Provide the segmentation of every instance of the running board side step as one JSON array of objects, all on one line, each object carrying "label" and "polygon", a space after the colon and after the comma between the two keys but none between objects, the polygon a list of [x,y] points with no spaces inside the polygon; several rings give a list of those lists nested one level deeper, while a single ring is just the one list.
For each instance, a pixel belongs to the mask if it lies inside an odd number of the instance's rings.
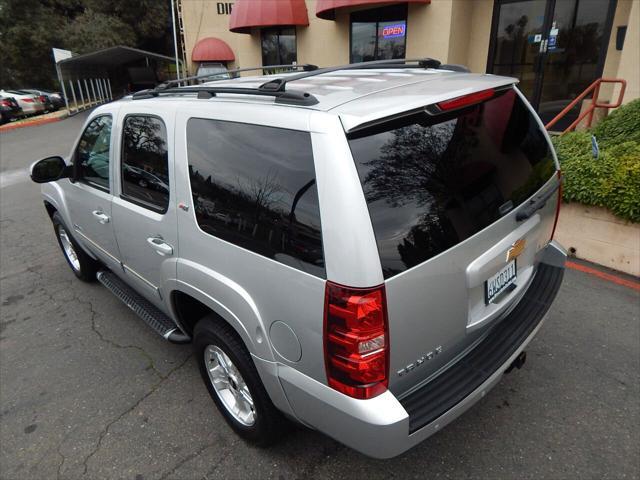
[{"label": "running board side step", "polygon": [[131,288],[116,275],[110,271],[102,270],[97,273],[97,279],[103,285],[132,310],[153,330],[167,340],[172,343],[182,344],[187,343],[191,340],[187,335],[183,334],[173,321],[165,314]]}]

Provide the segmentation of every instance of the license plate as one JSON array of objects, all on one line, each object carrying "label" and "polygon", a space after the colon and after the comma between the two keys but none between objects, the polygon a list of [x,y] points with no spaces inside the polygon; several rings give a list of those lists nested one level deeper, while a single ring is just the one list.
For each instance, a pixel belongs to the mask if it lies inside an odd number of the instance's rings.
[{"label": "license plate", "polygon": [[494,275],[485,282],[485,302],[487,305],[490,303],[504,291],[512,289],[517,277],[517,271],[516,260],[514,259]]}]

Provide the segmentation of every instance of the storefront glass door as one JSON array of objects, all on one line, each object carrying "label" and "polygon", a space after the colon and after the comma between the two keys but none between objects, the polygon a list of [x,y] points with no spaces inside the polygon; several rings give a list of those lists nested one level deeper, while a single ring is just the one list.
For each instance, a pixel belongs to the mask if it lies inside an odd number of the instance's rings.
[{"label": "storefront glass door", "polygon": [[[520,78],[519,87],[536,108],[546,124],[596,79],[601,76],[604,63],[615,4],[615,0],[498,0],[495,7],[488,70],[492,73]],[[568,125],[579,113],[579,104],[558,128]]]}]

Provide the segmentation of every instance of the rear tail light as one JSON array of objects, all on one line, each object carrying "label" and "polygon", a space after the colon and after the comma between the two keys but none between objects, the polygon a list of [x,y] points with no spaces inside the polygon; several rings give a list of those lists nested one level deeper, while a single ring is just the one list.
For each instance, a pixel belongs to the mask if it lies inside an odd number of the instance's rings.
[{"label": "rear tail light", "polygon": [[494,88],[485,90],[458,97],[452,99],[437,103],[440,110],[445,111],[454,110],[482,102],[491,98],[496,94]]},{"label": "rear tail light", "polygon": [[558,195],[557,202],[555,218],[550,239],[553,240],[558,221],[559,217],[559,214],[561,206],[562,198],[562,174],[561,170],[557,170],[557,175],[559,183]]},{"label": "rear tail light", "polygon": [[374,397],[384,392],[388,387],[389,342],[385,292],[383,285],[371,288],[354,288],[346,287],[327,281],[325,297],[324,332],[325,364],[329,386],[338,391],[354,398],[365,399]]},{"label": "rear tail light", "polygon": [[39,96],[38,99],[41,103],[45,103],[46,102],[46,98],[43,96]]},{"label": "rear tail light", "polygon": [[25,102],[28,103],[34,103],[34,100],[31,98],[26,98],[22,100]]},{"label": "rear tail light", "polygon": [[0,104],[1,106],[5,106],[9,107],[11,106],[11,102],[8,100],[0,100]]}]

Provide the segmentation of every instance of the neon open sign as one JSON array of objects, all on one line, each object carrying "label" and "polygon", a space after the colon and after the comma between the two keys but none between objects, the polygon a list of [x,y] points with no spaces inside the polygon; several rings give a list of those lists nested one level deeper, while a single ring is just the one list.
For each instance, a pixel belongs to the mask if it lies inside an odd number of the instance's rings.
[{"label": "neon open sign", "polygon": [[406,27],[406,23],[400,23],[398,24],[390,25],[383,27],[381,36],[386,39],[391,38],[402,37],[405,35]]}]

